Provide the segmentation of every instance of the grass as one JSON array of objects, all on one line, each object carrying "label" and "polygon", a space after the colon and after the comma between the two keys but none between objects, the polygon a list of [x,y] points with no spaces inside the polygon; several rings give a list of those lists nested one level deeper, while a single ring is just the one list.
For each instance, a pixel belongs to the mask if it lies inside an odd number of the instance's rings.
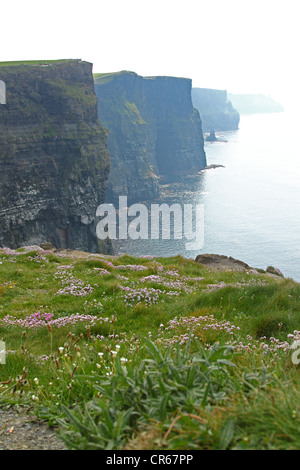
[{"label": "grass", "polygon": [[131,73],[135,73],[134,72],[126,71],[117,71],[119,72],[100,73],[93,73],[95,84],[99,85],[103,85],[109,83],[115,76],[120,75]]},{"label": "grass", "polygon": [[72,449],[210,449],[299,449],[300,402],[298,365],[292,361],[292,343],[300,338],[300,285],[291,280],[265,274],[226,272],[211,272],[196,262],[181,257],[151,258],[85,256],[39,251],[34,252],[2,250],[0,254],[0,338],[6,345],[6,360],[0,367],[0,407],[25,407],[54,427],[63,441]]},{"label": "grass", "polygon": [[0,67],[3,66],[10,66],[29,65],[38,66],[43,65],[47,65],[55,63],[63,62],[71,60],[71,61],[75,59],[58,59],[56,60],[39,60],[11,61],[1,61],[0,63]]}]

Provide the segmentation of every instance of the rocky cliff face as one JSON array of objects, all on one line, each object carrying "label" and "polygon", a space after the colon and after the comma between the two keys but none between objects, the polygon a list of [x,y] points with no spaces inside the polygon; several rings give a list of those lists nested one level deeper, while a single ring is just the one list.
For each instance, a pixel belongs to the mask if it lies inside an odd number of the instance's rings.
[{"label": "rocky cliff face", "polygon": [[148,200],[159,195],[159,180],[193,172],[206,167],[206,159],[204,150],[202,126],[199,114],[193,107],[191,99],[191,80],[171,77],[142,77],[132,72],[121,72],[114,74],[106,74],[95,77],[95,89],[98,100],[98,114],[101,121],[109,131],[108,146],[111,158],[111,168],[107,198],[111,202],[115,202],[119,195],[127,195],[129,201]]},{"label": "rocky cliff face", "polygon": [[238,129],[240,117],[237,110],[233,108],[232,103],[227,98],[227,94],[226,90],[219,90],[200,88],[192,88],[192,101],[194,106],[199,112],[202,122],[203,132],[233,130]]},{"label": "rocky cliff face", "polygon": [[95,95],[91,64],[76,60],[54,62],[47,65],[27,64],[0,66],[0,79],[6,83],[6,104],[0,104],[0,245],[14,248],[26,244],[34,244],[49,241],[59,248],[70,248],[91,251],[99,251],[95,227],[96,210],[98,205],[104,202],[109,170],[109,155],[106,142],[107,132],[101,125],[97,115],[97,99]]}]

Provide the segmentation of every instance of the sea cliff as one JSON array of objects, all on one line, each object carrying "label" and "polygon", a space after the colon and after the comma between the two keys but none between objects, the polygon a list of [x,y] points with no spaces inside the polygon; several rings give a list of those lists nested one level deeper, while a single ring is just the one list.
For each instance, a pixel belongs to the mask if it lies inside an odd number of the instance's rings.
[{"label": "sea cliff", "polygon": [[206,161],[201,120],[198,112],[193,106],[191,98],[191,79],[172,77],[142,77],[133,72],[124,71],[119,73],[95,75],[95,89],[98,100],[98,114],[101,121],[109,131],[108,140],[108,147],[111,158],[111,167],[107,197],[108,202],[115,202],[119,195],[126,195],[129,202],[150,199],[159,195],[159,182],[171,178],[201,170],[206,166]]},{"label": "sea cliff", "polygon": [[97,110],[97,100],[94,90],[92,64],[78,60],[43,63],[26,63],[0,64],[0,79],[5,83],[6,103],[0,105],[0,170],[2,176],[0,186],[0,246],[7,246],[13,248],[26,244],[37,244],[47,240],[58,248],[68,248],[86,250],[94,252],[99,250],[95,227],[96,209],[105,199],[110,164],[106,141],[107,132],[98,119]]},{"label": "sea cliff", "polygon": [[194,106],[199,112],[202,122],[203,132],[218,131],[238,130],[240,118],[238,111],[233,107],[232,102],[228,100],[227,91],[225,90],[219,90],[203,88],[192,88],[192,101]]}]

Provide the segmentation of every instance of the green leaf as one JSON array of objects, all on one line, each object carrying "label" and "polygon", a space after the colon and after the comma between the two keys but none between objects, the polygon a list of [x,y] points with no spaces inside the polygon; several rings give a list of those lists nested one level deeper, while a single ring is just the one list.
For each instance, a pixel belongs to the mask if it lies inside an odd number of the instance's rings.
[{"label": "green leaf", "polygon": [[196,372],[196,368],[193,366],[191,366],[188,371],[187,378],[187,386],[188,388],[192,388],[194,384],[194,381]]},{"label": "green leaf", "polygon": [[159,364],[160,364],[165,361],[163,357],[154,343],[147,338],[145,338],[145,342],[148,350],[155,361]]},{"label": "green leaf", "polygon": [[[90,432],[90,429],[84,425],[83,424],[74,414],[75,413],[70,412],[68,408],[64,405],[62,405],[62,409],[66,417],[75,428],[85,436],[88,437]],[[63,423],[61,422],[63,421],[59,420],[61,424]]]},{"label": "green leaf", "polygon": [[226,450],[229,446],[233,439],[234,438],[235,428],[234,422],[232,418],[228,418],[224,424],[220,432],[219,441],[219,446],[220,450]]},{"label": "green leaf", "polygon": [[208,394],[210,386],[210,382],[208,382],[205,390],[204,395],[202,399],[201,406],[204,407],[206,406]]},{"label": "green leaf", "polygon": [[169,398],[169,394],[165,394],[162,399],[160,403],[159,411],[159,415],[162,422],[165,421],[166,417],[166,413],[168,400]]}]

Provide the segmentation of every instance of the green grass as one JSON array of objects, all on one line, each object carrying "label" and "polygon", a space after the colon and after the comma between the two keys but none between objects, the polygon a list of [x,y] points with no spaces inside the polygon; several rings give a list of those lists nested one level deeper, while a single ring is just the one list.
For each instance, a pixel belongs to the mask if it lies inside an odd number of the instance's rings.
[{"label": "green grass", "polygon": [[98,73],[93,73],[94,80],[96,85],[103,85],[109,83],[115,76],[124,74],[133,73],[135,72],[124,71],[120,71],[118,72]]},{"label": "green grass", "polygon": [[[55,63],[64,62],[69,60],[67,59],[59,59],[55,60],[39,60],[13,61],[4,61],[0,62],[0,67],[3,66],[10,66],[29,65],[38,66],[43,65],[47,65]],[[74,59],[69,59],[72,60]]]},{"label": "green grass", "polygon": [[291,345],[300,329],[300,285],[291,280],[264,274],[225,272],[211,272],[196,262],[181,257],[157,258],[78,256],[44,252],[21,252],[9,254],[0,251],[0,340],[4,341],[7,351],[5,364],[0,364],[0,406],[24,406],[56,428],[60,437],[73,449],[300,449],[298,431],[300,422],[299,369],[292,361]]}]

